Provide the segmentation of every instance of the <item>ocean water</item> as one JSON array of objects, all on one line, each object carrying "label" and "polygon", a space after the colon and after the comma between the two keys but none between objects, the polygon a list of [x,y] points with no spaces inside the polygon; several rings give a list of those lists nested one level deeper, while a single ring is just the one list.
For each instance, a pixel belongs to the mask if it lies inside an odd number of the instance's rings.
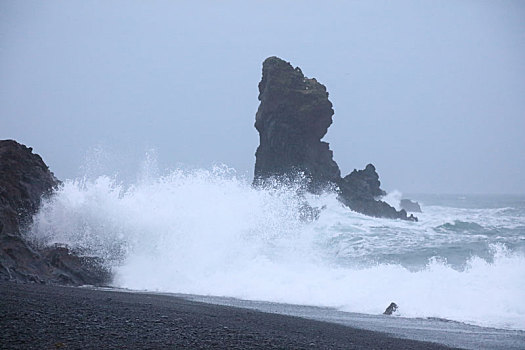
[{"label": "ocean water", "polygon": [[[113,286],[128,289],[227,297],[249,300],[327,307],[354,313],[380,315],[392,301],[399,305],[395,317],[408,318],[446,319],[473,325],[525,331],[525,196],[413,195],[407,197],[420,202],[423,211],[417,223],[368,217],[351,211],[340,204],[333,193],[298,198],[296,188],[252,189],[249,179],[240,178],[227,166],[189,171],[178,169],[161,176],[146,173],[135,183],[125,185],[108,176],[67,180],[53,196],[45,201],[26,234],[28,238],[41,245],[66,244],[85,255],[101,257],[115,275]],[[322,208],[319,219],[307,222],[301,219],[305,199],[311,206]],[[384,199],[396,207],[403,195],[395,190]]]}]

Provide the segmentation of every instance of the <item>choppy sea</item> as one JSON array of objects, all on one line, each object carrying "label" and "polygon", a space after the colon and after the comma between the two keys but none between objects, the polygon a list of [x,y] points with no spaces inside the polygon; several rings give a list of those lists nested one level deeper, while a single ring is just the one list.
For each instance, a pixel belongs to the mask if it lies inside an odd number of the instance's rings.
[{"label": "choppy sea", "polygon": [[332,312],[378,317],[392,301],[400,307],[392,317],[401,320],[439,320],[488,329],[515,332],[522,338],[525,327],[525,196],[499,195],[404,195],[394,190],[383,199],[398,208],[401,197],[420,202],[423,213],[417,213],[419,222],[372,218],[351,211],[338,202],[334,193],[305,197],[312,207],[322,208],[318,220],[306,222],[300,212],[305,199],[296,195],[295,189],[285,188],[258,190],[252,188],[249,179],[238,177],[234,171],[224,166],[206,170],[175,170],[161,176],[144,176],[132,184],[124,184],[109,176],[67,180],[53,196],[45,201],[26,234],[28,238],[39,244],[66,244],[86,255],[101,257],[115,275],[113,286],[127,289],[221,297],[233,300],[287,304],[326,308]]}]

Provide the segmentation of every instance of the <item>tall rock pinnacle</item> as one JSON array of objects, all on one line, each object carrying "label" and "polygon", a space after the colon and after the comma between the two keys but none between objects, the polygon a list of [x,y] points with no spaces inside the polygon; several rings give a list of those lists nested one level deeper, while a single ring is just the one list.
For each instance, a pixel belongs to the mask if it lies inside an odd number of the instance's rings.
[{"label": "tall rock pinnacle", "polygon": [[321,141],[332,122],[332,116],[334,112],[325,87],[314,79],[309,79],[305,77],[299,68],[293,68],[291,64],[276,57],[270,57],[263,62],[263,77],[259,85],[259,98],[261,102],[257,112],[255,126],[260,135],[260,144],[256,153],[255,175],[254,184],[262,184],[266,178],[274,176],[292,176],[299,173],[303,173],[309,181],[309,190],[316,191],[340,179],[340,171],[338,166],[332,158],[332,152],[329,148],[328,143]]},{"label": "tall rock pinnacle", "polygon": [[315,79],[310,79],[304,76],[300,68],[295,68],[289,63],[277,57],[269,57],[263,62],[262,79],[259,85],[259,96],[260,104],[257,112],[255,125],[260,137],[260,144],[256,152],[256,160],[254,178],[254,186],[264,186],[268,179],[293,179],[299,176],[304,176],[307,183],[307,190],[316,194],[328,188],[337,188],[340,201],[351,209],[369,216],[418,220],[413,217],[408,218],[405,210],[398,211],[378,198],[386,193],[380,189],[379,177],[374,166],[370,164],[363,170],[356,170],[342,179],[339,167],[333,159],[333,155],[328,143],[321,141],[331,124],[334,112],[325,87]]}]

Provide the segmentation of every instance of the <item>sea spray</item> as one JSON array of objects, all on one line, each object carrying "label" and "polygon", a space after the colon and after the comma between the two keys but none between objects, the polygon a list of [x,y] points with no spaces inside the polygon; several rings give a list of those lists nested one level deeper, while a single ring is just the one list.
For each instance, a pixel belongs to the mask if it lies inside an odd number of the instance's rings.
[{"label": "sea spray", "polygon": [[397,190],[393,190],[381,198],[381,200],[387,203],[391,206],[395,208],[396,210],[400,210],[401,209],[400,204],[400,202],[402,198],[402,194],[401,192]]},{"label": "sea spray", "polygon": [[[217,167],[211,170],[175,170],[164,176],[145,171],[135,184],[125,186],[112,177],[102,176],[95,179],[68,180],[51,198],[44,202],[27,236],[40,244],[64,243],[83,254],[100,256],[115,273],[114,285],[133,289],[227,296],[248,299],[334,307],[347,311],[380,314],[394,300],[399,306],[398,315],[409,317],[436,317],[501,328],[525,329],[525,309],[522,302],[525,288],[525,257],[523,253],[523,216],[499,209],[464,209],[428,205],[418,223],[367,217],[350,211],[338,202],[335,194],[298,196],[295,188],[254,189],[247,180],[237,177],[234,171],[225,167]],[[312,207],[323,208],[317,221],[302,221],[300,211],[306,199]]]}]

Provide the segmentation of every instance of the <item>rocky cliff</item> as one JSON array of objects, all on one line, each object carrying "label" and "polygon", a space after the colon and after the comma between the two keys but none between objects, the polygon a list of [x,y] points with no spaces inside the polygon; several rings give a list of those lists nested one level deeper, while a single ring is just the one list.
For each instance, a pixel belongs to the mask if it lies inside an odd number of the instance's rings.
[{"label": "rocky cliff", "polygon": [[326,87],[316,80],[305,77],[300,69],[276,57],[270,57],[263,62],[262,79],[259,85],[259,96],[260,104],[257,112],[255,125],[260,137],[260,144],[257,149],[254,179],[254,186],[264,186],[270,179],[279,178],[292,179],[297,176],[305,176],[308,191],[316,193],[329,188],[337,188],[339,192],[339,199],[351,209],[364,214],[379,217],[410,219],[404,210],[399,211],[377,198],[385,194],[380,188],[379,177],[374,166],[370,164],[363,170],[356,170],[342,179],[339,167],[333,159],[333,155],[328,143],[321,141],[332,122],[333,110]]},{"label": "rocky cliff", "polygon": [[102,268],[95,259],[76,256],[65,247],[48,247],[41,249],[32,246],[24,240],[22,232],[31,222],[33,214],[38,210],[42,198],[50,194],[59,184],[57,180],[39,155],[32,153],[32,149],[11,140],[0,140],[0,278],[25,282],[29,281],[68,284],[100,284],[106,282],[109,278],[109,273]]}]

